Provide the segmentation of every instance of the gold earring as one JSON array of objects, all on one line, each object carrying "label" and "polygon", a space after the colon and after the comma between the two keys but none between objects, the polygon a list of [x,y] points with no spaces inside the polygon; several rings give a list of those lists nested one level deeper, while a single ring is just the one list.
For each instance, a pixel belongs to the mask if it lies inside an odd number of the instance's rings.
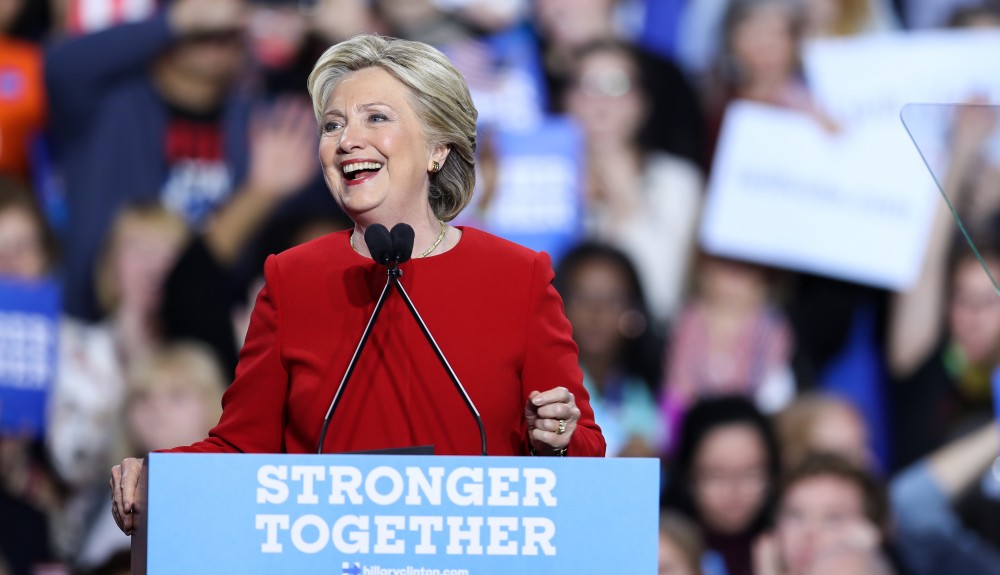
[{"label": "gold earring", "polygon": [[435,173],[439,171],[441,167],[438,161],[432,161],[432,164],[431,171]]}]

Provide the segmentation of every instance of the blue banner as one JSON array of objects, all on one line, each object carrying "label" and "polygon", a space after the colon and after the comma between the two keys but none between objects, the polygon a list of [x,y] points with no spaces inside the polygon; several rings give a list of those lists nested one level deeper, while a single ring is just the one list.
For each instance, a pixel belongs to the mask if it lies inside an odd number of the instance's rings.
[{"label": "blue banner", "polygon": [[655,573],[657,566],[659,461],[644,459],[343,455],[153,454],[148,457],[149,474],[147,574],[286,573],[318,573],[344,575],[467,575],[527,573]]},{"label": "blue banner", "polygon": [[57,360],[58,322],[60,311],[59,288],[53,280],[33,282],[5,279],[0,279],[0,434],[39,437],[44,433],[47,397],[55,379]]},{"label": "blue banner", "polygon": [[495,189],[485,190],[481,184],[473,197],[473,205],[463,214],[461,223],[468,223],[537,251],[546,251],[555,261],[578,240],[582,232],[582,218],[584,185],[583,140],[578,128],[567,118],[549,117],[536,130],[520,131],[501,131],[493,134],[496,150],[496,176]]}]

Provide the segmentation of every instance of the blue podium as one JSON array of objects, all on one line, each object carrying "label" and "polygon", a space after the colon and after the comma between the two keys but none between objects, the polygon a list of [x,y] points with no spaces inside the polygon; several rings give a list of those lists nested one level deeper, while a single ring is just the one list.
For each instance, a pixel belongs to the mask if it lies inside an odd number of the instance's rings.
[{"label": "blue podium", "polygon": [[152,454],[145,461],[136,513],[137,526],[132,545],[133,573],[153,575],[313,573],[344,575],[464,575],[527,573],[655,573],[657,568],[659,465],[654,459],[629,459],[372,455]]}]

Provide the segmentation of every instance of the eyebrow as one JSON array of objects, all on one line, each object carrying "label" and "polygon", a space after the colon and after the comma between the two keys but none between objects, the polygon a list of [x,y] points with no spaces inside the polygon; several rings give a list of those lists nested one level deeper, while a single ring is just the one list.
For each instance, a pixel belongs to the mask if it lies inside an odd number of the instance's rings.
[{"label": "eyebrow", "polygon": [[[362,104],[356,107],[356,111],[363,111],[376,106],[383,106],[388,108],[391,110],[395,110],[392,106],[384,102],[376,101]],[[341,110],[337,109],[327,110],[324,112],[324,116],[331,115],[336,115],[343,116],[344,114]]]}]

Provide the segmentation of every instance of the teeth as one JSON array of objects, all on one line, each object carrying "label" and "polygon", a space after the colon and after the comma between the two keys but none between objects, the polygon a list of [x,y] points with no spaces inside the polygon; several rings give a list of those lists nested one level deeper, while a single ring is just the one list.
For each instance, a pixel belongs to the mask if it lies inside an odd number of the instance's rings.
[{"label": "teeth", "polygon": [[376,170],[381,168],[383,164],[376,162],[357,162],[345,165],[342,168],[344,174],[349,174],[359,170]]}]

